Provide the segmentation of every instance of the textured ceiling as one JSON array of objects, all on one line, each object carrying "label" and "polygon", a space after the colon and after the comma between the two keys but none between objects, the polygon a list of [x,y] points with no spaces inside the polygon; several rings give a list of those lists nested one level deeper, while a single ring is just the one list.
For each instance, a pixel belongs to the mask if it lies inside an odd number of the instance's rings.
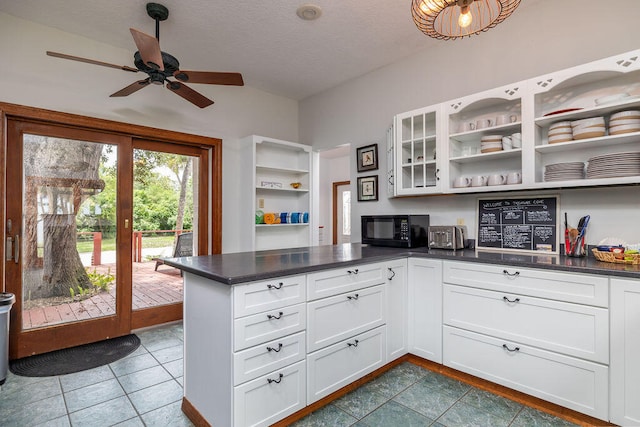
[{"label": "textured ceiling", "polygon": [[[391,63],[441,42],[428,38],[418,31],[411,20],[410,0],[209,0],[158,0],[170,10],[169,19],[160,24],[160,44],[162,49],[178,58],[183,69],[209,71],[234,71],[243,73],[246,85],[279,95],[299,100]],[[155,23],[146,13],[146,0],[0,0],[0,11],[21,18],[135,52],[135,46],[129,32],[130,27],[154,35]],[[317,21],[304,21],[297,17],[296,9],[305,2],[321,6],[323,14]],[[123,65],[133,66],[133,59],[123,58]],[[51,50],[75,54],[51,45]],[[101,60],[99,51],[91,59]]]}]

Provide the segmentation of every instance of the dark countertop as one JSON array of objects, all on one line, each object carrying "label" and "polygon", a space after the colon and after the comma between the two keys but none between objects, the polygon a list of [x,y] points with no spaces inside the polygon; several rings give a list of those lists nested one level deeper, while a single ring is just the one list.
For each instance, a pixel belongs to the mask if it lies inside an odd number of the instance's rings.
[{"label": "dark countertop", "polygon": [[165,260],[166,264],[197,275],[230,285],[333,268],[350,266],[356,264],[378,262],[411,256],[438,259],[535,268],[571,272],[624,277],[640,279],[640,265],[616,264],[599,261],[592,257],[574,258],[556,255],[536,254],[524,254],[467,250],[451,251],[425,248],[403,249],[356,244],[318,246],[254,252],[233,253],[216,255],[175,258]]}]

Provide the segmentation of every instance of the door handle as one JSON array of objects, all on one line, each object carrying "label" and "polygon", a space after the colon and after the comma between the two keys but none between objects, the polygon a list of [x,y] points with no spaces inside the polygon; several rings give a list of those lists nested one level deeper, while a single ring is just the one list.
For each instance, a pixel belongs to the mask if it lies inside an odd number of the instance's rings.
[{"label": "door handle", "polygon": [[18,234],[16,234],[14,238],[14,261],[17,265],[19,263],[20,251],[20,245],[19,243],[20,239]]}]

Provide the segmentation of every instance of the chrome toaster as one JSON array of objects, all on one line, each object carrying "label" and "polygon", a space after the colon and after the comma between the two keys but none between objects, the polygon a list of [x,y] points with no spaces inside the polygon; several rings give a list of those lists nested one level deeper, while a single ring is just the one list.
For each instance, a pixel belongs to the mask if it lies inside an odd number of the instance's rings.
[{"label": "chrome toaster", "polygon": [[467,232],[465,226],[429,226],[428,233],[428,244],[429,248],[448,249],[453,250],[464,249]]}]

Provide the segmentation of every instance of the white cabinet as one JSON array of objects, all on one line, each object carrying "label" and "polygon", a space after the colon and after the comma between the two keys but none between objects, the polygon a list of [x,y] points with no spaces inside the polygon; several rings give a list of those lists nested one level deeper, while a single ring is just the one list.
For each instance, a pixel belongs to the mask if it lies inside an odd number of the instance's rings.
[{"label": "white cabinet", "polygon": [[438,363],[442,363],[442,261],[430,259],[410,258],[408,266],[408,307],[409,323],[408,328],[409,352],[416,355]]},{"label": "white cabinet", "polygon": [[609,318],[608,279],[604,276],[594,276],[478,264],[444,261],[443,364],[604,420],[608,419],[609,331]]},{"label": "white cabinet", "polygon": [[441,106],[437,105],[399,114],[394,118],[396,136],[395,141],[395,167],[394,178],[396,195],[413,195],[438,193],[442,191],[441,179],[442,171],[442,153],[439,149],[437,135],[441,120]]},{"label": "white cabinet", "polygon": [[387,165],[386,163],[387,171],[386,177],[387,197],[391,198],[396,195],[395,190],[395,179],[394,175],[395,167],[395,127],[393,124],[387,129],[386,140],[386,153]]},{"label": "white cabinet", "polygon": [[610,368],[611,376],[610,421],[623,426],[640,425],[640,363],[638,362],[640,353],[640,280],[611,278],[611,363]]},{"label": "white cabinet", "polygon": [[[464,186],[456,185],[457,179],[471,179],[475,176],[505,175],[511,173],[523,174],[523,143],[528,140],[528,135],[523,129],[522,123],[524,111],[522,97],[526,95],[527,82],[523,81],[469,96],[446,103],[447,129],[446,140],[448,149],[445,154],[448,159],[448,176],[446,180],[446,188],[455,193],[505,190],[523,187],[517,183],[506,185],[502,181],[499,185]],[[503,150],[502,137],[511,137],[517,133],[522,143]]]},{"label": "white cabinet", "polygon": [[[312,245],[310,219],[311,214],[312,174],[311,146],[260,136],[251,136],[242,140],[244,158],[250,166],[243,175],[246,180],[238,197],[247,198],[242,205],[245,226],[250,230],[251,250],[259,250],[307,246]],[[277,214],[275,223],[265,223],[259,219],[258,210],[265,214]],[[286,215],[281,219],[282,212]]]},{"label": "white cabinet", "polygon": [[407,259],[400,259],[398,260],[390,261],[386,263],[387,284],[386,309],[387,307],[386,319],[387,341],[387,360],[388,362],[402,356],[408,352],[408,316],[407,312],[408,296],[408,263]]}]

